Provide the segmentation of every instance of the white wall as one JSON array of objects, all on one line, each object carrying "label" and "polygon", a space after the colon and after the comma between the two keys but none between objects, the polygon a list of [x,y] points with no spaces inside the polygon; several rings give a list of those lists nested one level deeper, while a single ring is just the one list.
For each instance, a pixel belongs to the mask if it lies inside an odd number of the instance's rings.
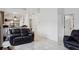
[{"label": "white wall", "polygon": [[57,42],[58,41],[57,37],[58,39],[57,32],[57,8],[45,8],[43,9],[44,8],[40,9],[40,14],[38,19],[39,19],[38,29],[37,29],[39,33],[42,33],[40,34],[48,38],[49,39],[53,40]]},{"label": "white wall", "polygon": [[58,42],[59,44],[63,44],[64,31],[64,9],[63,8],[59,8],[58,11]]}]

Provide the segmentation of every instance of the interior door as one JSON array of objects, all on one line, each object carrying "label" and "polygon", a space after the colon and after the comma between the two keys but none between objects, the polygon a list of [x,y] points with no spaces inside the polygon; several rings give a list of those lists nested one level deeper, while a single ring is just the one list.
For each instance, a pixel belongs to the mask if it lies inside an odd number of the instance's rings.
[{"label": "interior door", "polygon": [[72,30],[74,29],[74,16],[71,14],[67,14],[69,15],[65,15],[64,18],[64,35],[70,35]]}]

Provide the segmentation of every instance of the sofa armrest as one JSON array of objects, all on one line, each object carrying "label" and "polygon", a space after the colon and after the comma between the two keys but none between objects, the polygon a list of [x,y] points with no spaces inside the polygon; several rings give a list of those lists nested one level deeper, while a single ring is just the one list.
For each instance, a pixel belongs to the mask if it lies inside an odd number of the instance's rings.
[{"label": "sofa armrest", "polygon": [[69,40],[70,36],[64,36],[64,39],[62,40],[66,41]]},{"label": "sofa armrest", "polygon": [[22,35],[18,34],[13,34],[8,37],[12,40],[17,37],[20,37]]},{"label": "sofa armrest", "polygon": [[77,41],[71,36],[64,36],[64,42],[67,41]]},{"label": "sofa armrest", "polygon": [[30,34],[34,34],[35,33],[31,31],[27,32]]}]

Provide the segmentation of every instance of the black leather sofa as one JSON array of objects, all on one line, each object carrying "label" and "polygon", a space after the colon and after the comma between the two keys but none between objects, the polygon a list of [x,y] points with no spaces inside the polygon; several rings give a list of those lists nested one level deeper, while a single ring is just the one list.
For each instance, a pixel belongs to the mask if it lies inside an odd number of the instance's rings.
[{"label": "black leather sofa", "polygon": [[34,42],[34,31],[33,33],[30,29],[24,28],[14,28],[16,29],[12,28],[14,29],[9,29],[10,33],[9,41],[11,45],[15,46],[23,44],[32,42],[33,40]]},{"label": "black leather sofa", "polygon": [[71,50],[79,50],[79,30],[74,30],[72,31],[70,36],[64,36],[64,41],[63,39],[64,45],[65,47]]}]

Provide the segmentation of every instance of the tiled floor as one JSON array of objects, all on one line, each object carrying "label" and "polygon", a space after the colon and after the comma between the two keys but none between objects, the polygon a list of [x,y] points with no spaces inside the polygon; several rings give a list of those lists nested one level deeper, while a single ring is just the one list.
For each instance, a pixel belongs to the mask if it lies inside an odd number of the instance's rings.
[{"label": "tiled floor", "polygon": [[47,40],[41,40],[37,42],[34,42],[26,44],[20,45],[15,47],[16,50],[66,50],[66,48],[62,46],[57,45],[55,42]]},{"label": "tiled floor", "polygon": [[15,46],[15,50],[68,50],[63,46],[57,44],[59,43],[52,41],[54,40],[47,39],[38,35],[39,36],[36,35],[35,37],[35,41],[31,43],[23,44],[24,45]]}]

